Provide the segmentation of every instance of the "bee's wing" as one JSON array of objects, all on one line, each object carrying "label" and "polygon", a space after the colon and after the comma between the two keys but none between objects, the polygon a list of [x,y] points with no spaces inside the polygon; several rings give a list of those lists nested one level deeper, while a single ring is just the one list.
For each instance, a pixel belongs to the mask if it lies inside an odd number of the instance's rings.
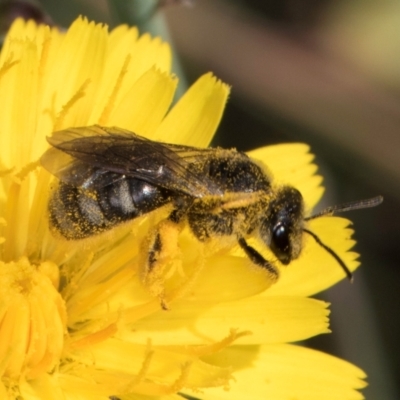
[{"label": "bee's wing", "polygon": [[152,141],[119,128],[105,128],[98,126],[72,128],[54,133],[48,140],[53,147],[43,155],[41,161],[44,167],[63,181],[76,186],[91,187],[99,187],[113,182],[125,176],[135,177],[157,186],[195,197],[203,197],[209,195],[222,194],[220,188],[197,171],[195,166],[214,150],[167,144]]}]

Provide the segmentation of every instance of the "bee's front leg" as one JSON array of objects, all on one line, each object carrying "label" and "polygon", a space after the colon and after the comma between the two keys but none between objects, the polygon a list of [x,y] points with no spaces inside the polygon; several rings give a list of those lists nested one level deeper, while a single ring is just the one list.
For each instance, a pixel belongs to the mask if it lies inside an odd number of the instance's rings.
[{"label": "bee's front leg", "polygon": [[272,279],[274,281],[278,280],[279,276],[279,272],[275,266],[270,262],[265,259],[258,251],[248,244],[244,238],[239,238],[238,243],[244,251],[248,257],[254,264],[259,266],[263,268],[268,272]]}]

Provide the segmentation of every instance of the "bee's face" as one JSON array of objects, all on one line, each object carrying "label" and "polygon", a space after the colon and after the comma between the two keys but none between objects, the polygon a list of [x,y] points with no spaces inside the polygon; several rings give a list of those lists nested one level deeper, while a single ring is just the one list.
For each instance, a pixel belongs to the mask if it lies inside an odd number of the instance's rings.
[{"label": "bee's face", "polygon": [[299,256],[302,248],[303,220],[303,200],[299,191],[292,187],[284,187],[278,191],[276,196],[270,203],[266,212],[265,217],[261,220],[260,229],[260,235],[262,240],[271,250],[281,263],[286,265]]}]

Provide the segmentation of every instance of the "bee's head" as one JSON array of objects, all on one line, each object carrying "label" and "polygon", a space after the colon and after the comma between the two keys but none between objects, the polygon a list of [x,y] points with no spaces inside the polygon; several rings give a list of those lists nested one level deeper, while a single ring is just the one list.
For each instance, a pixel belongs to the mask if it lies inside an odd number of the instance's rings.
[{"label": "bee's head", "polygon": [[335,251],[321,241],[317,235],[304,227],[305,223],[310,220],[324,216],[332,215],[336,212],[341,212],[378,206],[383,200],[382,196],[378,196],[373,198],[330,207],[318,213],[308,217],[304,218],[304,204],[302,196],[298,190],[289,186],[284,186],[277,191],[275,196],[270,202],[260,222],[260,235],[262,240],[271,250],[281,263],[287,265],[293,260],[299,257],[302,247],[302,240],[303,232],[313,237],[317,244],[327,251],[338,263],[342,268],[349,279],[352,280],[352,273]]},{"label": "bee's head", "polygon": [[298,258],[300,254],[302,245],[303,223],[304,219],[303,213],[304,205],[302,196],[298,190],[289,186],[284,186],[278,190],[275,197],[270,202],[264,214],[260,224],[260,235],[262,240],[271,250],[281,263],[287,265],[294,259]]}]

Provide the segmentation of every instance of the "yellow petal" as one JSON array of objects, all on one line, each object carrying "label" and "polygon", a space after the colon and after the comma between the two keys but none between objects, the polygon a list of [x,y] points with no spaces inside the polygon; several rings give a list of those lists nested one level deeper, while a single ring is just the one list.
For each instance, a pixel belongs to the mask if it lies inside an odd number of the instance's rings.
[{"label": "yellow petal", "polygon": [[111,126],[118,126],[132,131],[140,135],[151,136],[152,133],[160,123],[162,119],[165,115],[171,103],[177,84],[177,80],[166,74],[152,68],[139,78],[132,87],[115,107],[108,120],[101,123]]},{"label": "yellow petal", "polygon": [[[184,381],[179,383],[184,387],[195,388],[215,386],[219,384],[228,383],[230,376],[229,369],[212,365],[178,352],[167,350],[154,346],[135,344],[115,339],[109,339],[108,341],[92,347],[86,351],[76,352],[76,358],[79,362],[90,366],[95,358],[95,367],[100,371],[105,370],[114,371],[121,374],[128,374],[138,379],[131,379],[131,384],[124,389],[128,392],[134,390],[140,393],[145,388],[148,395],[162,395],[166,388],[175,384],[179,381],[184,373]],[[88,381],[93,372],[88,368],[87,375]],[[177,387],[175,392],[182,388]],[[153,386],[147,387],[149,383]]]},{"label": "yellow petal", "polygon": [[365,374],[361,370],[349,363],[321,352],[293,345],[278,344],[251,348],[242,346],[235,347],[223,350],[224,356],[220,358],[224,366],[235,365],[242,369],[234,374],[235,380],[227,391],[221,388],[204,389],[201,399],[205,400],[240,400],[244,399],[261,400],[267,399],[280,400],[296,399],[301,400],[356,400],[364,398],[356,389],[365,388]]},{"label": "yellow petal", "polygon": [[167,345],[192,344],[203,344],[219,341],[229,333],[229,329],[236,329],[240,332],[246,331],[251,333],[237,340],[240,344],[253,344],[298,341],[323,333],[328,333],[327,304],[313,299],[286,296],[278,297],[268,297],[256,296],[238,301],[222,303],[217,305],[208,305],[203,303],[177,302],[173,304],[168,312],[162,311],[156,313],[150,317],[141,320],[134,326],[137,330],[132,336],[131,340],[142,342],[147,337],[151,336],[154,342]]},{"label": "yellow petal", "polygon": [[[107,56],[101,81],[97,89],[96,97],[93,102],[88,125],[96,123],[106,124],[110,113],[117,108],[123,99],[128,102],[132,95],[132,89],[138,79],[151,69],[155,69],[166,74],[170,72],[171,59],[170,48],[168,44],[163,42],[158,38],[153,39],[148,35],[144,35],[138,38],[138,31],[136,27],[131,28],[123,25],[116,28],[110,33],[107,48]],[[136,103],[140,102],[140,97],[139,95],[134,99]],[[116,120],[117,127],[122,125]]]},{"label": "yellow petal", "polygon": [[[2,129],[0,137],[0,147],[2,150],[0,156],[0,162],[6,168],[15,167],[19,169],[28,162],[33,161],[35,155],[38,157],[40,153],[32,154],[32,149],[34,145],[34,141],[30,135],[33,126],[35,126],[38,112],[37,104],[38,90],[38,76],[35,72],[39,67],[39,59],[40,55],[37,48],[31,42],[18,42],[14,41],[15,45],[9,49],[9,53],[3,52],[5,60],[0,69],[0,96],[7,99],[1,108],[0,113],[0,125]],[[20,146],[22,142],[25,146]],[[18,134],[18,140],[15,138]]]},{"label": "yellow petal", "polygon": [[43,374],[37,379],[30,381],[26,381],[22,380],[19,387],[20,393],[22,398],[32,400],[53,400],[59,398],[61,399],[66,398],[65,393],[60,386],[60,384],[57,379],[58,374],[54,375]]},{"label": "yellow petal", "polygon": [[[262,269],[253,266],[249,260],[245,257],[227,256],[214,256],[207,259],[204,266],[196,280],[194,285],[186,296],[189,300],[194,301],[208,303],[214,303],[237,300],[261,293],[271,285],[269,277]],[[245,280],[246,284],[242,284]]]},{"label": "yellow petal", "polygon": [[229,87],[218,80],[210,73],[208,73],[197,80],[182,97],[169,113],[155,132],[154,140],[162,141],[170,143],[175,143],[198,147],[205,147],[210,143],[222,116],[223,111],[229,92]]},{"label": "yellow petal", "polygon": [[[100,24],[88,23],[83,19],[77,19],[68,30],[59,47],[57,54],[53,54],[53,58],[47,61],[53,63],[47,74],[43,102],[53,105],[51,112],[56,116],[54,129],[58,130],[71,126],[81,126],[86,124],[96,93],[96,88],[102,76],[107,50],[107,30],[105,26]],[[62,81],[62,88],[59,86]]]},{"label": "yellow petal", "polygon": [[[3,382],[1,380],[0,382],[0,398],[5,399],[9,399],[12,395],[10,397],[10,393],[7,390]],[[14,397],[18,396],[17,395],[16,392]]]}]

